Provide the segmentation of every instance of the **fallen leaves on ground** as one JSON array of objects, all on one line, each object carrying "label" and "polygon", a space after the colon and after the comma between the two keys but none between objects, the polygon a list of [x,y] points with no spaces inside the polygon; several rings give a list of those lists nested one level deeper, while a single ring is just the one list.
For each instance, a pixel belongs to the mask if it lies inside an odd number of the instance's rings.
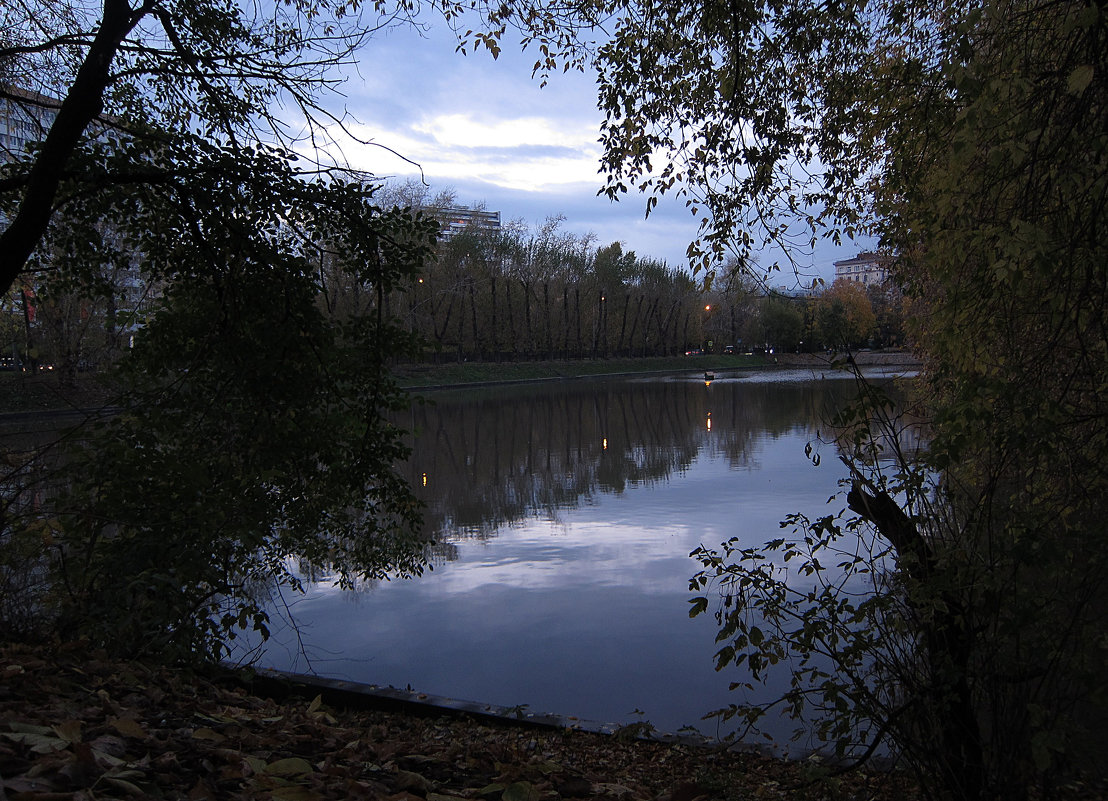
[{"label": "fallen leaves on ground", "polygon": [[356,708],[330,708],[318,699],[289,696],[279,699],[255,695],[232,673],[203,674],[138,663],[113,661],[74,645],[51,650],[9,645],[0,650],[0,800],[99,799],[274,799],[278,801],[321,801],[329,799],[385,799],[389,801],[557,801],[561,799],[610,799],[614,801],[697,801],[701,799],[856,799],[909,801],[914,796],[901,777],[855,773],[829,782],[811,784],[804,765],[753,754],[638,741],[624,742],[614,737],[571,730],[552,730],[453,715],[429,716]]}]

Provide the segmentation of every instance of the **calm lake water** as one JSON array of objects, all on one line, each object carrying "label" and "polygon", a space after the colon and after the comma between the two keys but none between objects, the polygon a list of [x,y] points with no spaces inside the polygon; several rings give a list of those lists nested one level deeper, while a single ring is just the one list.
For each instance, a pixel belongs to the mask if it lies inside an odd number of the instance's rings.
[{"label": "calm lake water", "polygon": [[[826,514],[841,507],[826,505],[845,473],[833,444],[818,441],[828,415],[855,392],[852,379],[801,370],[722,374],[707,385],[701,375],[512,386],[433,393],[433,404],[413,406],[408,424],[417,434],[407,476],[427,504],[426,525],[440,542],[433,554],[434,569],[417,579],[386,582],[345,593],[324,581],[311,584],[306,595],[287,599],[300,632],[277,624],[260,663],[264,666],[481,702],[614,723],[646,719],[663,732],[690,726],[714,736],[716,724],[700,720],[709,711],[743,699],[727,686],[742,677],[733,669],[714,671],[716,623],[710,615],[688,618],[689,579],[700,566],[688,554],[700,544],[714,546],[734,536],[755,545],[781,535],[779,521],[788,513]],[[818,467],[804,455],[808,442],[822,454]]]}]

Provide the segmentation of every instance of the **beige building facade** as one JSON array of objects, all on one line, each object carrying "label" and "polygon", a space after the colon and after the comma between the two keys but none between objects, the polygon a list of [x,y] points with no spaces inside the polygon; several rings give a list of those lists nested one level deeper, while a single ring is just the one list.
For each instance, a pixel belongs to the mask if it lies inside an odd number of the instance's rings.
[{"label": "beige building facade", "polygon": [[835,274],[835,280],[843,279],[860,283],[866,286],[883,284],[888,278],[888,263],[886,258],[878,254],[869,251],[863,252],[852,258],[834,262]]}]

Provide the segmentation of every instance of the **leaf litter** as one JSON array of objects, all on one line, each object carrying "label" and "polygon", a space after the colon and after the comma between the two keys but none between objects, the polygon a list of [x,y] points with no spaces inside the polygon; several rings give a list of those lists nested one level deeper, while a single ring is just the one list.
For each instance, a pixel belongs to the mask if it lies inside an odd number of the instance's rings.
[{"label": "leaf litter", "polygon": [[331,799],[382,799],[389,801],[557,801],[562,798],[622,801],[705,801],[709,799],[853,799],[911,801],[916,795],[906,777],[893,773],[853,774],[812,782],[812,763],[788,761],[756,753],[622,738],[569,729],[543,729],[512,721],[498,721],[457,714],[430,715],[328,705],[319,697],[272,697],[251,692],[248,671],[197,671],[109,659],[78,644],[52,648],[9,645],[0,648],[0,801],[71,799],[275,799],[279,801],[327,801]]}]

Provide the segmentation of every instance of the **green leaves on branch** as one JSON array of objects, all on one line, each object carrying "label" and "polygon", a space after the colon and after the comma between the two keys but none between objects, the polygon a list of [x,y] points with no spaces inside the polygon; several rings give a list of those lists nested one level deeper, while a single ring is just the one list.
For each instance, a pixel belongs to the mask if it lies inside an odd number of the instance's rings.
[{"label": "green leaves on branch", "polygon": [[[175,181],[109,186],[96,199],[101,215],[118,222],[118,235],[132,244],[144,274],[156,280],[162,294],[117,373],[124,411],[84,437],[65,465],[66,493],[57,501],[60,625],[125,653],[152,652],[172,657],[221,656],[238,628],[266,634],[269,593],[299,588],[303,577],[324,576],[342,586],[423,570],[423,543],[419,534],[419,506],[393,467],[408,452],[389,414],[409,403],[388,375],[387,362],[411,346],[379,302],[386,291],[411,279],[428,253],[433,223],[373,206],[374,187],[298,175],[286,154],[266,149],[239,151],[181,139],[172,147],[135,158],[134,169],[158,169]],[[358,315],[330,313],[321,296],[323,275],[364,287],[376,301]],[[70,269],[96,269],[91,256]]]},{"label": "green leaves on branch", "polygon": [[[688,249],[693,265],[710,269],[729,250],[745,258],[769,245],[804,263],[822,237],[837,243],[861,233],[878,235],[914,319],[913,337],[927,360],[918,404],[900,419],[869,401],[836,437],[850,472],[847,502],[858,518],[791,519],[792,540],[695,553],[705,567],[692,584],[699,596],[710,584],[721,592],[716,612],[724,640],[718,659],[761,675],[771,656],[789,654],[793,684],[781,701],[795,715],[815,712],[819,735],[862,757],[879,741],[893,742],[936,796],[964,799],[1025,797],[1030,786],[1047,796],[1075,767],[1102,762],[1088,748],[1108,719],[1103,692],[1104,609],[1108,607],[1108,552],[1102,532],[1108,496],[1108,357],[1104,219],[1108,219],[1108,26],[1104,5],[1077,0],[1044,6],[1019,0],[961,3],[777,0],[765,4],[644,0],[600,5],[610,35],[594,52],[601,96],[604,192],[614,198],[638,187],[649,211],[662,194],[681,195],[702,219],[701,238]],[[847,304],[842,298],[817,321],[834,344],[868,337],[873,319],[850,330]],[[916,414],[926,426],[926,453],[918,459],[900,421]],[[721,713],[755,723],[767,709],[735,706]],[[589,2],[566,11],[574,21],[588,21],[597,6]],[[524,3],[519,24],[551,20]]]}]

